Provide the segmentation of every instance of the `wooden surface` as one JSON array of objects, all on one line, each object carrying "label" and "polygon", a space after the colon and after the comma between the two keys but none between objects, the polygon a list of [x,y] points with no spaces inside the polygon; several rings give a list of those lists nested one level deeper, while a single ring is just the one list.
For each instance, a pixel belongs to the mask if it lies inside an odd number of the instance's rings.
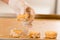
[{"label": "wooden surface", "polygon": [[[43,19],[38,19],[40,20],[37,19],[35,20],[34,21],[32,26],[33,27],[28,30],[40,32],[41,34],[41,38],[44,38],[45,36],[45,32],[50,30],[51,31],[56,31],[58,34],[58,36],[56,37],[60,38],[60,20],[55,20]],[[16,18],[0,18],[0,36],[10,35],[9,34],[11,29],[15,27],[22,27],[18,24],[21,22],[18,22]]]},{"label": "wooden surface", "polygon": [[60,19],[60,15],[52,14],[47,14],[49,15],[43,14],[36,14],[36,18],[41,19]]}]

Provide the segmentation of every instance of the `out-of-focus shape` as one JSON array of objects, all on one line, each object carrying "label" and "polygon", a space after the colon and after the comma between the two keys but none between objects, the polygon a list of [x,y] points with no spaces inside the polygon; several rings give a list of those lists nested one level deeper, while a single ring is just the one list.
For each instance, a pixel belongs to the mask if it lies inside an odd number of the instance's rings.
[{"label": "out-of-focus shape", "polygon": [[40,38],[40,33],[38,32],[31,31],[28,35],[29,38]]},{"label": "out-of-focus shape", "polygon": [[45,38],[52,39],[56,39],[57,37],[57,33],[54,31],[46,31],[45,34]]}]

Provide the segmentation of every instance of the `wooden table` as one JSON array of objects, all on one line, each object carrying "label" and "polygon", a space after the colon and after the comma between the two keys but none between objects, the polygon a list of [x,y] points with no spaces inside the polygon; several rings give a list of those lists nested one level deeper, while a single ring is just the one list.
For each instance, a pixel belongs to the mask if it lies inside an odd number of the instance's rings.
[{"label": "wooden table", "polygon": [[[41,33],[41,38],[45,37],[45,32],[51,30],[52,31],[56,31],[58,34],[58,36],[56,37],[60,38],[60,20],[55,20],[43,19],[38,19],[40,20],[37,19],[35,20],[34,21],[32,26],[33,27],[29,29],[32,31],[36,31]],[[2,37],[0,37],[1,38],[3,38],[3,36],[5,37],[7,35],[9,35],[11,28],[18,27],[20,27],[19,23],[21,22],[18,22],[16,18],[0,18],[0,36],[2,36]],[[8,37],[9,36],[6,37],[7,39]]]}]

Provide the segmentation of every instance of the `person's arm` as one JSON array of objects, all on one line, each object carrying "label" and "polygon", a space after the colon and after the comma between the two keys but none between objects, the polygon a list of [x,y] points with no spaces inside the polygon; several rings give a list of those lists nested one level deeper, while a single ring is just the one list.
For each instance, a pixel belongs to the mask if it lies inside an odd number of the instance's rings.
[{"label": "person's arm", "polygon": [[7,4],[8,4],[9,0],[0,0],[2,1]]}]

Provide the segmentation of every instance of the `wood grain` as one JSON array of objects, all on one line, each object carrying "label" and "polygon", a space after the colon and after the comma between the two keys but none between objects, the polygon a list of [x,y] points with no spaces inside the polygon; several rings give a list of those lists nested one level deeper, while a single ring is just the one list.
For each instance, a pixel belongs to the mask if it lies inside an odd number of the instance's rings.
[{"label": "wood grain", "polygon": [[[53,31],[56,31],[58,34],[58,39],[60,36],[60,20],[55,20],[43,19],[38,19],[40,20],[37,19],[33,21],[33,23],[32,28],[29,28],[29,31],[36,31],[41,33],[41,37],[45,37],[45,32],[47,31],[51,31],[49,30]],[[9,35],[11,28],[15,28],[13,27],[20,28],[21,27],[20,22],[18,22],[16,18],[0,18],[0,36],[4,35],[2,36],[7,35]]]}]

